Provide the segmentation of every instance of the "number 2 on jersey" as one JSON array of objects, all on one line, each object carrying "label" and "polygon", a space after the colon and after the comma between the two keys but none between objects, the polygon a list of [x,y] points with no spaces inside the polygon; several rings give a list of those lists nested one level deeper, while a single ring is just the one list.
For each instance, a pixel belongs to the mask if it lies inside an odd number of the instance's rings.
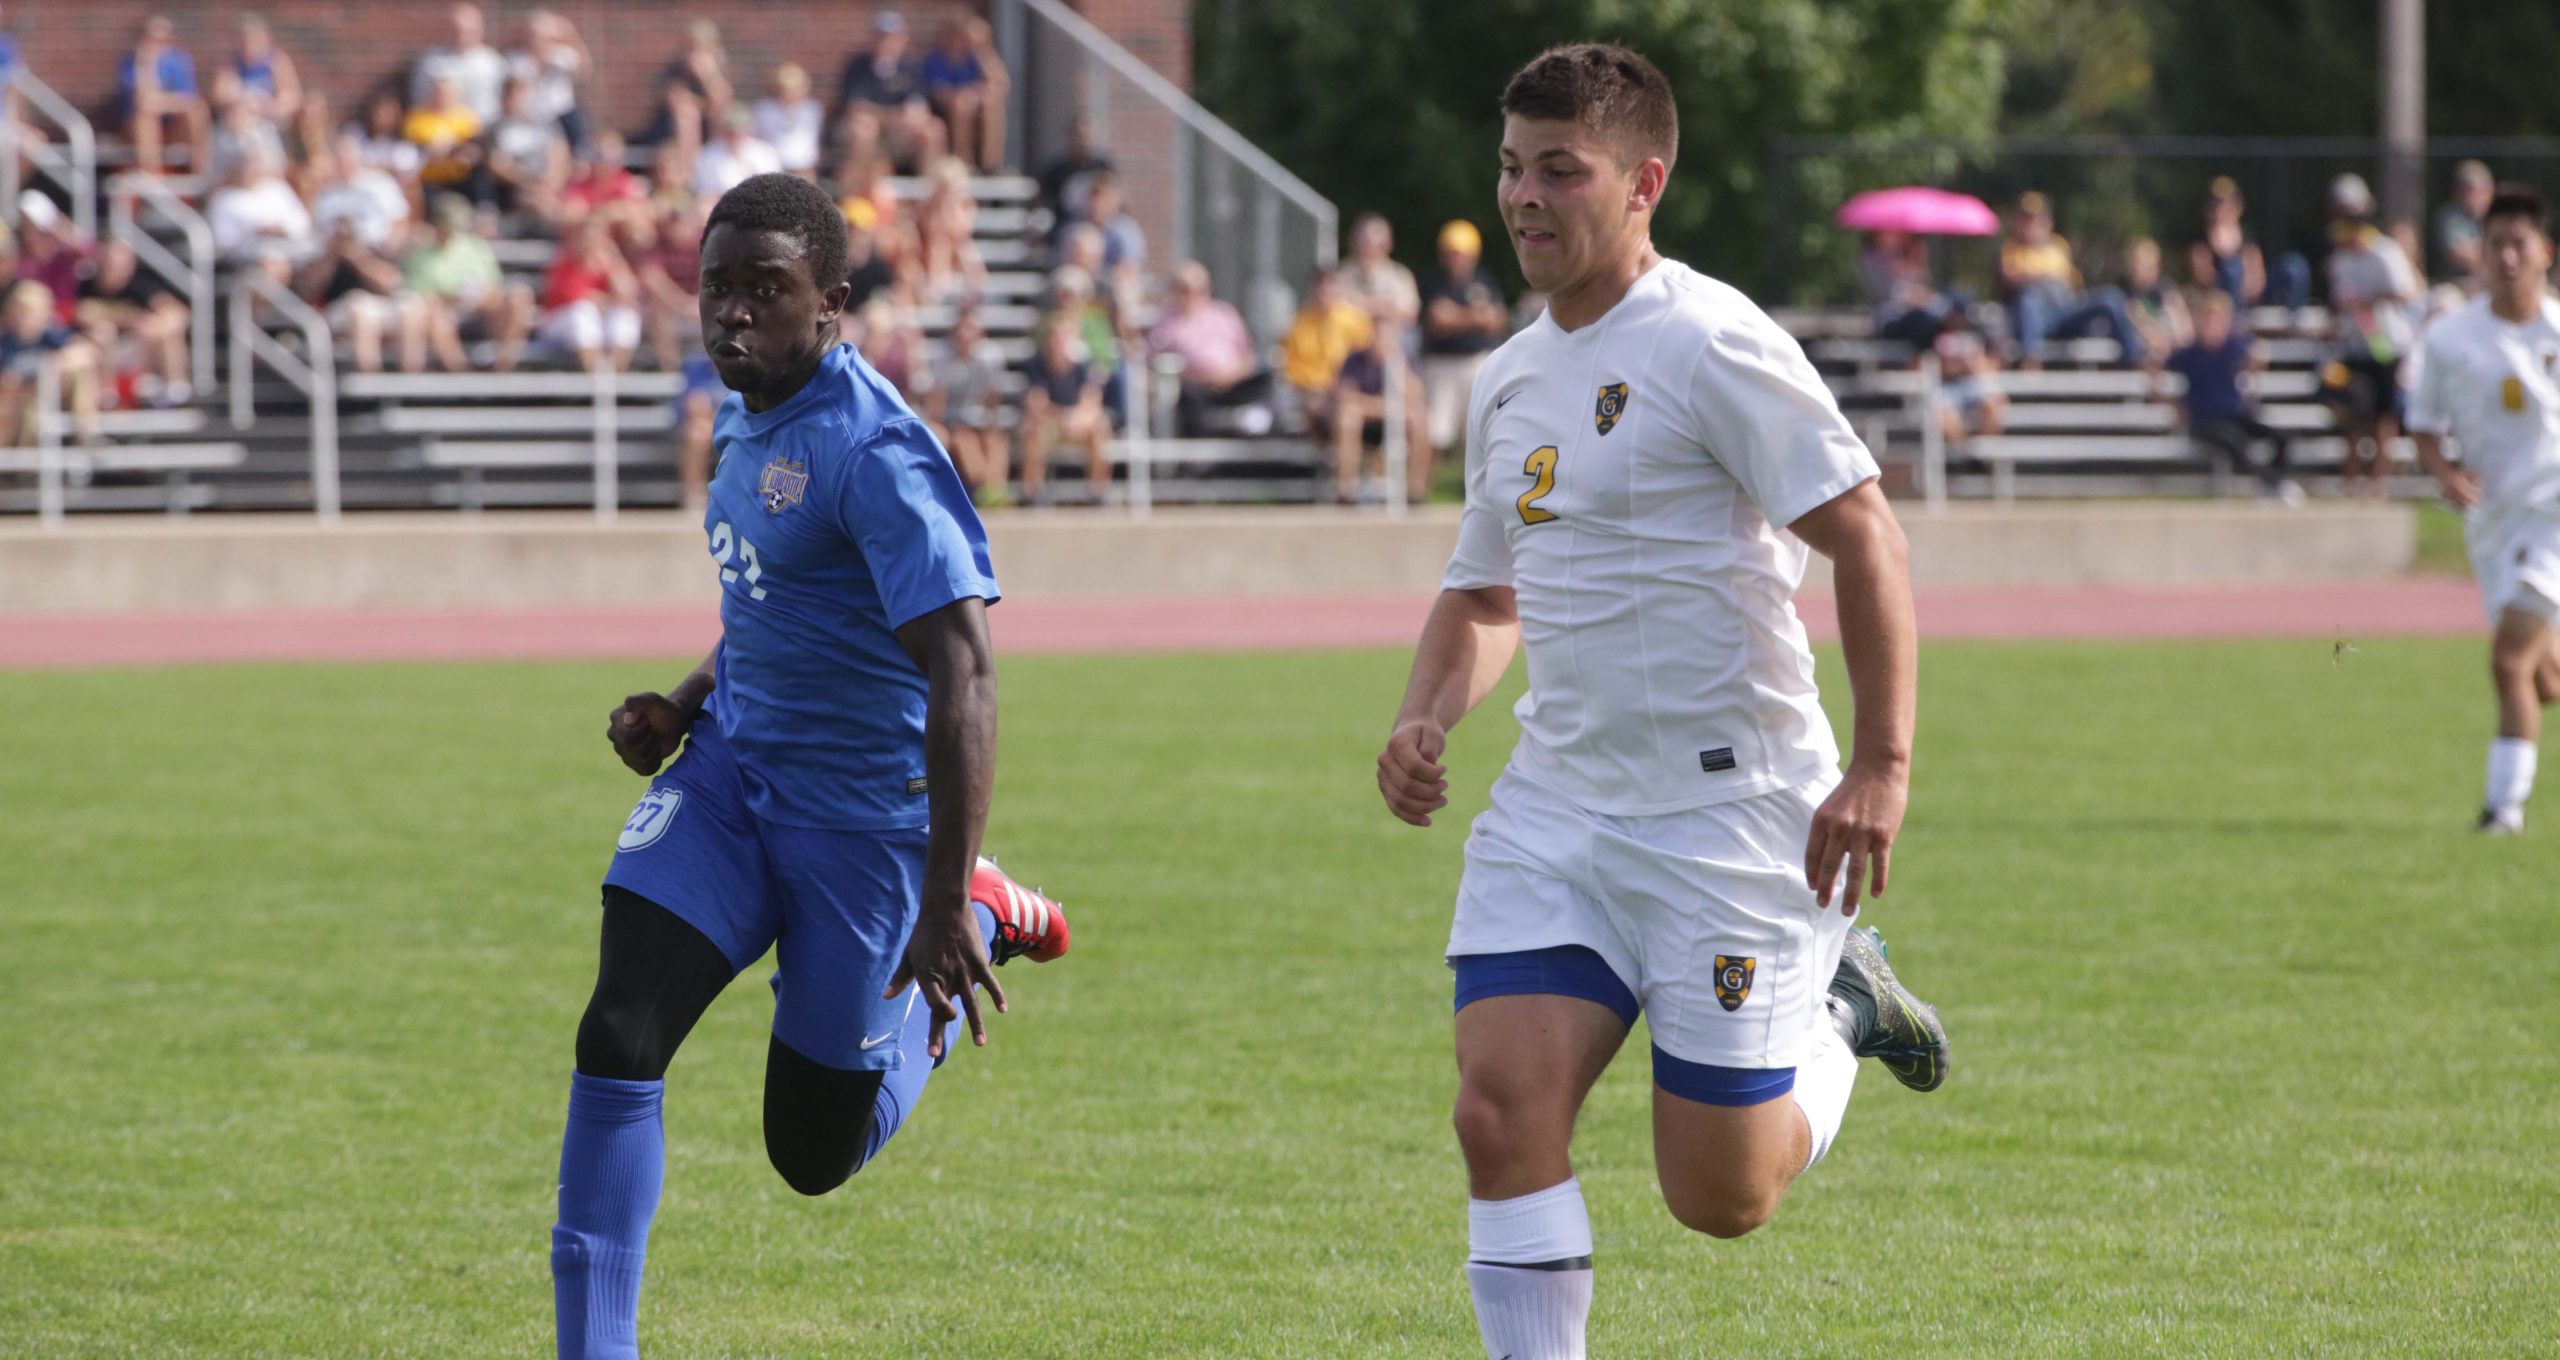
[{"label": "number 2 on jersey", "polygon": [[1524,463],[1524,473],[1534,479],[1533,485],[1518,498],[1517,507],[1524,524],[1533,525],[1553,521],[1559,517],[1553,512],[1540,507],[1537,503],[1554,490],[1559,451],[1556,446],[1540,446],[1530,454]]},{"label": "number 2 on jersey", "polygon": [[746,565],[743,575],[753,600],[766,599],[767,591],[759,584],[763,571],[757,549],[741,535],[736,534],[728,522],[722,520],[711,531],[710,547],[716,562],[721,565],[721,578],[725,583],[740,580],[741,572],[730,564],[741,555]]}]

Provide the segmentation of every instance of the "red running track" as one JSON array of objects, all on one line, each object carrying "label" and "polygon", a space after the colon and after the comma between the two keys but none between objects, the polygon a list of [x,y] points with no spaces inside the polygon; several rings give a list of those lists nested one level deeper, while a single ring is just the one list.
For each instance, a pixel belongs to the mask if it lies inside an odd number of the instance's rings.
[{"label": "red running track", "polygon": [[[706,651],[716,634],[716,617],[702,609],[628,608],[555,610],[280,612],[186,615],[0,615],[0,669],[273,661],[527,659],[680,655]],[[2192,639],[2287,636],[2358,637],[2463,634],[2486,630],[2474,588],[2460,581],[2397,581],[2346,585],[2128,589],[1990,588],[1925,590],[1918,599],[1922,634],[1927,639]],[[1036,600],[1003,603],[991,613],[998,647],[1012,653],[1292,649],[1410,645],[1429,606],[1428,597],[1313,597]],[[1836,634],[1829,600],[1809,594],[1799,606],[1817,638]]]}]

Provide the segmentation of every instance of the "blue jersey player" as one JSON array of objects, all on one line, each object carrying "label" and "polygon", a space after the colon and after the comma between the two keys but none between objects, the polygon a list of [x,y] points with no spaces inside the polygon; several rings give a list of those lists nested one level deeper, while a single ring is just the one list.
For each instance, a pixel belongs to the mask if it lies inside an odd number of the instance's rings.
[{"label": "blue jersey player", "polygon": [[848,290],[844,225],[834,202],[805,180],[762,174],[719,200],[702,238],[700,312],[707,349],[724,385],[705,528],[722,584],[722,642],[671,694],[633,694],[609,717],[608,736],[624,763],[654,780],[622,830],[604,886],[599,978],[579,1027],[552,1250],[561,1358],[636,1358],[636,1296],[664,1164],[659,1114],[666,1065],[701,1013],[738,972],[775,947],[775,1010],[763,1107],[768,1157],[794,1190],[823,1195],[876,1155],[913,1108],[963,1014],[976,1043],[986,1043],[978,992],[1006,1009],[990,967],[1020,953],[1042,961],[1065,951],[1068,930],[1054,903],[1014,884],[977,857],[991,786],[996,730],[995,681],[984,607],[998,595],[982,527],[947,456],[891,387],[835,337]]}]

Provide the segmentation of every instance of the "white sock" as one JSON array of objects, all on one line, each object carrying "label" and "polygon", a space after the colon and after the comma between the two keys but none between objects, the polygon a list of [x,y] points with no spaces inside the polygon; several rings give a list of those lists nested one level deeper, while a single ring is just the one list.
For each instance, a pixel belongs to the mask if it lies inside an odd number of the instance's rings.
[{"label": "white sock", "polygon": [[2512,825],[2521,825],[2524,805],[2531,792],[2538,760],[2536,743],[2519,738],[2497,737],[2491,742],[2488,755],[2485,806],[2496,817]]},{"label": "white sock", "polygon": [[1814,1042],[1805,1060],[1797,1068],[1793,1094],[1809,1125],[1810,1149],[1806,1170],[1825,1155],[1839,1131],[1857,1074],[1858,1061],[1827,1012],[1816,1022]]},{"label": "white sock", "polygon": [[1498,1201],[1470,1200],[1468,1278],[1486,1354],[1494,1360],[1584,1360],[1585,1326],[1592,1296],[1591,1231],[1577,1178],[1562,1183],[1526,1196]]}]

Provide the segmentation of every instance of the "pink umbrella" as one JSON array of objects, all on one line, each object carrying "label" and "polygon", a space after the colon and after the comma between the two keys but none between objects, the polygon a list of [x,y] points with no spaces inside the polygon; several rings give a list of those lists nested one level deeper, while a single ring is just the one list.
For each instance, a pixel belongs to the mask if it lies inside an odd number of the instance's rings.
[{"label": "pink umbrella", "polygon": [[1838,225],[1855,230],[1908,232],[1914,234],[1985,236],[1997,234],[2000,228],[1997,214],[1982,201],[1971,196],[1924,186],[1910,186],[1859,193],[1842,206],[1835,218]]}]

